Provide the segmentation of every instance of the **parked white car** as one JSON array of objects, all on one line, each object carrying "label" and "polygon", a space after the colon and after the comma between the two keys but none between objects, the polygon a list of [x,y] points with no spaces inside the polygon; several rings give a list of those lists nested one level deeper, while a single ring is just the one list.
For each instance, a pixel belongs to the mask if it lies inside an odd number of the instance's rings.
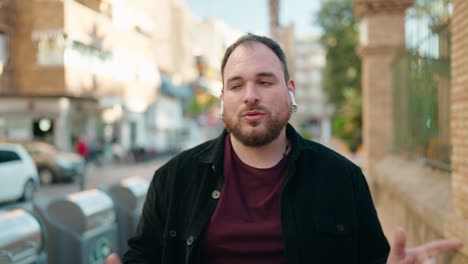
[{"label": "parked white car", "polygon": [[38,172],[35,164],[28,152],[20,144],[0,143],[0,203],[18,200],[27,201],[32,199],[35,191],[39,185],[39,181]]}]

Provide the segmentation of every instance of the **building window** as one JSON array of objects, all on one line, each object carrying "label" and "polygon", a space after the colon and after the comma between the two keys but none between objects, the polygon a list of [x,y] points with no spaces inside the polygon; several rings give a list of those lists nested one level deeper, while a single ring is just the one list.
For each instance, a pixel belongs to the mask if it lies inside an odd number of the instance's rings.
[{"label": "building window", "polygon": [[82,43],[74,40],[72,43],[71,48],[85,58],[89,60],[103,62],[109,61],[112,57],[112,53],[105,51],[100,48]]},{"label": "building window", "polygon": [[43,36],[38,39],[37,48],[37,61],[38,65],[45,66],[59,65],[63,65],[64,59],[64,54],[65,40],[63,36],[58,35],[56,36]]},{"label": "building window", "polygon": [[0,74],[1,74],[5,65],[7,64],[8,60],[8,38],[6,34],[2,32],[0,32]]},{"label": "building window", "polygon": [[103,73],[109,71],[112,67],[112,53],[92,45],[88,45],[78,41],[73,40],[69,46],[66,50],[65,64],[71,66],[77,67],[83,69],[93,70],[94,71]]}]

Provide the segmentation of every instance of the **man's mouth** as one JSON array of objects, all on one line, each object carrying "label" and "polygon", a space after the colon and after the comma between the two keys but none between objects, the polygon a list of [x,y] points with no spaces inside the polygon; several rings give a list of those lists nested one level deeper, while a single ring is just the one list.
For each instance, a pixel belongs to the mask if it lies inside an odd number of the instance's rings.
[{"label": "man's mouth", "polygon": [[263,111],[255,110],[251,110],[243,113],[242,116],[245,120],[250,121],[257,121],[261,119],[265,116],[265,113]]}]

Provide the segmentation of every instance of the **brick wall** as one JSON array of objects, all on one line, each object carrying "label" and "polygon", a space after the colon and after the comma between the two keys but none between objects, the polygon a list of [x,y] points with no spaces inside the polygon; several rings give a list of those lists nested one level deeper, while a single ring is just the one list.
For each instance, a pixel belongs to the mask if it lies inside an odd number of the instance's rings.
[{"label": "brick wall", "polygon": [[453,146],[452,157],[452,173],[443,173],[429,168],[419,162],[390,156],[388,151],[391,144],[392,126],[381,120],[391,115],[392,106],[385,96],[391,95],[391,72],[389,56],[385,52],[385,47],[397,45],[380,33],[404,35],[404,29],[393,28],[393,34],[389,28],[390,24],[381,22],[380,18],[376,20],[378,13],[396,14],[392,11],[398,10],[398,4],[412,1],[398,0],[387,1],[381,0],[356,0],[355,11],[362,17],[361,34],[361,54],[363,62],[362,80],[363,86],[364,142],[368,156],[366,161],[370,166],[371,183],[373,187],[373,194],[386,235],[392,242],[395,226],[402,226],[407,230],[409,246],[415,246],[437,238],[457,237],[465,241],[465,247],[455,254],[440,256],[438,263],[464,264],[468,262],[468,200],[468,4],[467,0],[453,0],[454,14],[451,22],[452,42],[451,59],[451,126],[450,139]]},{"label": "brick wall", "polygon": [[365,160],[364,165],[364,170],[367,176],[372,177],[373,166],[376,162],[384,157],[391,149],[393,138],[393,118],[392,63],[394,50],[403,46],[405,41],[404,34],[405,26],[404,11],[404,7],[410,5],[407,3],[402,3],[399,1],[375,1],[359,0],[355,2],[355,10],[361,17],[359,54],[362,60],[362,83],[363,105],[363,139]]},{"label": "brick wall", "polygon": [[454,13],[452,21],[452,66],[451,113],[452,122],[451,124],[453,152],[452,153],[452,176],[453,196],[454,214],[464,220],[468,220],[468,1],[464,0],[454,0]]},{"label": "brick wall", "polygon": [[8,42],[7,47],[9,55],[8,59],[4,65],[0,65],[0,95],[7,94],[13,94],[15,91],[14,74],[13,59],[11,54],[15,47],[13,41],[14,37],[15,21],[15,11],[13,2],[6,3],[0,4],[0,34],[6,37]]},{"label": "brick wall", "polygon": [[64,29],[64,5],[63,1],[56,1],[58,0],[48,1],[34,0],[35,4],[34,21],[34,28],[39,30],[46,29]]},{"label": "brick wall", "polygon": [[14,78],[18,93],[22,94],[27,81],[32,75],[32,63],[31,58],[33,55],[33,44],[30,37],[33,21],[33,17],[32,13],[34,9],[34,4],[28,1],[15,0],[16,10],[16,24],[13,42],[14,42],[15,49],[11,53],[15,70]]},{"label": "brick wall", "polygon": [[[430,168],[422,163],[394,156],[387,156],[376,164],[374,178],[376,182],[373,196],[384,231],[389,241],[393,242],[395,229],[399,226],[406,230],[408,247],[414,247],[433,240],[451,237],[466,238],[458,222],[455,226],[451,218],[453,210],[452,205],[451,178],[449,173]],[[468,264],[468,254],[464,250],[455,254],[443,254],[438,257],[438,263],[447,264]]]},{"label": "brick wall", "polygon": [[52,95],[63,94],[64,88],[64,71],[63,67],[39,67],[37,64],[37,53],[35,40],[33,38],[33,31],[49,29],[59,30],[63,28],[63,3],[60,1],[30,1],[16,0],[16,24],[15,45],[16,49],[14,54],[16,71],[15,78],[19,94],[24,95]]},{"label": "brick wall", "polygon": [[13,40],[14,39],[15,21],[15,13],[14,2],[5,3],[0,4],[0,34],[6,36],[8,42],[7,46],[9,54],[8,61],[4,64],[0,66],[0,94],[14,94],[16,87],[14,81],[14,70],[13,63],[12,52],[15,48]]}]

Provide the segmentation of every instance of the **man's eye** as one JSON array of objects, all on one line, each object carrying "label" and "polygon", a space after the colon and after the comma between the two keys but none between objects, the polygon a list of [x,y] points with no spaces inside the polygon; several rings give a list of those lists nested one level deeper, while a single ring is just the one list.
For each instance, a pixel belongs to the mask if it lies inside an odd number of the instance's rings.
[{"label": "man's eye", "polygon": [[236,89],[240,87],[240,85],[232,85],[230,89],[232,90]]},{"label": "man's eye", "polygon": [[259,83],[264,86],[271,85],[273,84],[270,82],[264,81],[260,81]]}]

